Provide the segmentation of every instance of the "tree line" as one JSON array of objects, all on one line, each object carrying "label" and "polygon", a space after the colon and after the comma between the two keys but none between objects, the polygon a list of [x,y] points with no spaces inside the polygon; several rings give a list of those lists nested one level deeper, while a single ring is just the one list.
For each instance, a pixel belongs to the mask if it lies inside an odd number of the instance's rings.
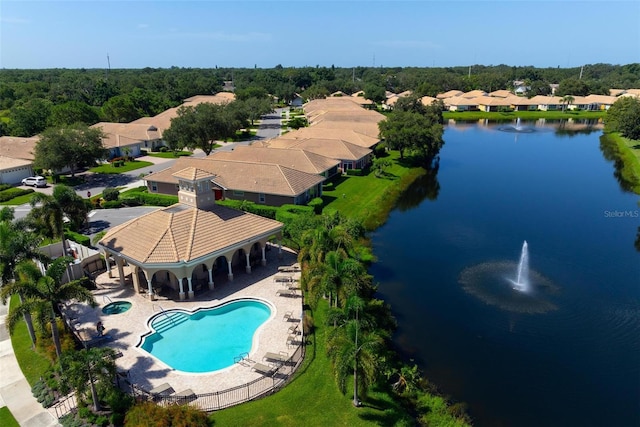
[{"label": "tree line", "polygon": [[385,91],[399,93],[410,89],[418,96],[432,95],[454,89],[465,91],[480,89],[488,92],[500,89],[513,89],[513,82],[518,80],[530,87],[529,96],[550,94],[550,84],[559,84],[557,95],[607,94],[610,88],[640,88],[640,64],[615,65],[607,64],[592,64],[579,68],[538,68],[530,66],[518,67],[508,65],[434,68],[398,67],[314,67],[286,68],[279,65],[271,69],[229,68],[201,69],[172,67],[167,69],[157,68],[105,70],[92,69],[0,70],[0,135],[33,136],[49,126],[60,126],[81,122],[90,125],[100,121],[129,122],[144,116],[154,116],[165,110],[179,105],[189,96],[213,94],[223,90],[224,82],[232,82],[238,99],[259,98],[270,95],[285,103],[293,99],[298,93],[307,99],[321,98],[338,91],[350,94],[362,90],[367,98],[379,102],[383,100]]}]

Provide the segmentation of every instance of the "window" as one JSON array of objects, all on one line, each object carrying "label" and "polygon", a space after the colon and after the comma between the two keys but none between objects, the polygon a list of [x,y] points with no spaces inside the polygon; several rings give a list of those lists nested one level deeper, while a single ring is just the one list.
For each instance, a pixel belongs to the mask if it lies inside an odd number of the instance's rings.
[{"label": "window", "polygon": [[241,197],[244,196],[244,192],[243,191],[235,190],[233,192],[234,197],[235,196]]},{"label": "window", "polygon": [[265,203],[266,199],[265,194],[263,193],[259,193],[259,203]]},{"label": "window", "polygon": [[151,186],[151,190],[152,192],[156,192],[158,191],[157,188],[157,182],[152,182],[154,181],[150,182]]}]

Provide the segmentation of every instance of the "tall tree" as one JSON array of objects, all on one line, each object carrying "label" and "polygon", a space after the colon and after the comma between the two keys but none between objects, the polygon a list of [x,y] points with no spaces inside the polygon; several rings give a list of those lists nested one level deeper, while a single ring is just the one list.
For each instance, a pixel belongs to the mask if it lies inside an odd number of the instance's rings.
[{"label": "tall tree", "polygon": [[9,131],[11,135],[15,136],[30,137],[42,132],[46,128],[48,119],[51,111],[51,102],[45,99],[34,98],[20,104],[14,105],[9,114],[10,120]]},{"label": "tall tree", "polygon": [[[49,257],[38,249],[43,239],[38,235],[30,231],[24,221],[14,221],[14,216],[13,209],[5,207],[0,210],[0,284],[4,285],[12,283],[15,279],[16,266],[20,263],[29,260],[38,260],[46,263],[50,261]],[[33,345],[36,343],[36,337],[30,313],[25,312],[23,316]],[[20,302],[24,302],[23,296],[19,294]]]},{"label": "tall tree", "polygon": [[91,125],[97,123],[99,120],[99,116],[95,108],[83,102],[77,101],[67,101],[69,102],[53,106],[51,110],[51,114],[48,122],[50,126],[56,127],[67,126],[79,123],[83,123],[87,125]]},{"label": "tall tree", "polygon": [[39,267],[32,261],[21,262],[16,268],[18,280],[2,288],[1,294],[3,302],[11,295],[23,295],[25,299],[22,303],[10,309],[7,318],[7,326],[12,333],[20,317],[26,312],[33,313],[39,313],[39,318],[48,320],[51,327],[52,336],[58,358],[61,356],[62,352],[56,318],[56,308],[58,304],[72,299],[87,303],[93,307],[97,306],[95,299],[90,291],[82,286],[82,281],[76,280],[62,284],[61,280],[68,264],[74,260],[70,257],[59,257],[50,264],[44,276]]},{"label": "tall tree", "polygon": [[210,154],[217,140],[229,138],[235,136],[235,131],[241,128],[241,123],[230,119],[234,118],[229,113],[229,109],[226,104],[201,103],[195,106],[180,107],[175,118],[171,119],[171,125],[163,134],[163,139],[173,149],[180,149],[185,147],[202,149],[206,155]]},{"label": "tall tree", "polygon": [[619,132],[625,137],[636,140],[640,140],[640,99],[630,96],[624,96],[617,100],[609,109],[605,118],[605,126],[608,131]]},{"label": "tall tree", "polygon": [[102,105],[102,112],[107,121],[119,123],[127,123],[137,119],[142,116],[141,112],[136,107],[132,99],[127,95],[118,95],[111,98]]},{"label": "tall tree", "polygon": [[34,157],[34,165],[39,168],[49,169],[57,171],[69,168],[73,175],[78,167],[91,165],[97,161],[108,157],[108,150],[104,147],[102,142],[103,134],[101,129],[90,128],[83,124],[75,124],[67,127],[49,128],[43,132],[40,140],[35,148]]},{"label": "tall tree", "polygon": [[61,362],[63,369],[63,376],[66,381],[76,389],[78,396],[85,396],[90,392],[95,412],[101,409],[99,394],[105,395],[107,391],[113,387],[113,380],[116,374],[115,355],[115,351],[107,346],[102,348],[90,348],[77,351],[64,352]]}]

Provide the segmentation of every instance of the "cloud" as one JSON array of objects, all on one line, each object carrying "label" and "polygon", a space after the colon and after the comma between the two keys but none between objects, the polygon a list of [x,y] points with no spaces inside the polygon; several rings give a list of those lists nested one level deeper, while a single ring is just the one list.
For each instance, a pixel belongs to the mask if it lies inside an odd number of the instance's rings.
[{"label": "cloud", "polygon": [[30,21],[26,19],[13,17],[2,17],[1,19],[0,17],[0,22],[8,24],[26,24],[30,23]]},{"label": "cloud", "polygon": [[386,41],[380,41],[371,43],[375,46],[402,49],[440,49],[443,47],[439,45],[430,41],[412,40],[390,40]]}]

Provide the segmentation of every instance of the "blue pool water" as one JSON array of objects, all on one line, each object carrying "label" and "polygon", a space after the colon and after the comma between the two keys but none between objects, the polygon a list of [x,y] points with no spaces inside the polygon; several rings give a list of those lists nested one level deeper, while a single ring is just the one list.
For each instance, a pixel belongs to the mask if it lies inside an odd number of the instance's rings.
[{"label": "blue pool water", "polygon": [[234,364],[234,358],[243,353],[250,353],[253,337],[257,329],[270,317],[271,309],[267,304],[256,300],[237,300],[214,308],[200,309],[191,314],[181,310],[169,310],[157,315],[149,323],[154,332],[143,339],[140,347],[174,369],[186,372],[197,373],[209,372],[225,368]]}]

